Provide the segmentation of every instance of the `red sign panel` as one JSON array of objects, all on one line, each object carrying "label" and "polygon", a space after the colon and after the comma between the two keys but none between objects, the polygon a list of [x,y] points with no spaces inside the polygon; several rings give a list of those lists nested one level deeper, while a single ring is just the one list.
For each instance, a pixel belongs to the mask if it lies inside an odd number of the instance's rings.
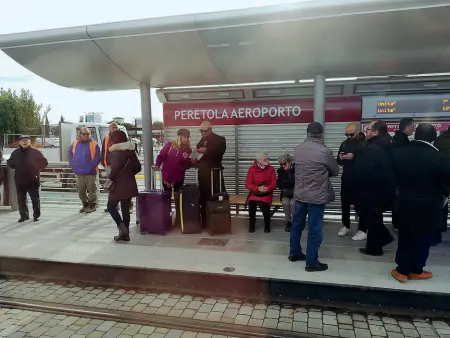
[{"label": "red sign panel", "polygon": [[[437,131],[442,132],[442,131],[446,131],[450,125],[450,122],[427,122],[429,123],[435,127]],[[397,130],[399,130],[399,124],[391,123],[387,123],[388,132],[391,133],[393,133]],[[365,133],[369,124],[368,123],[364,123],[363,125],[362,123],[362,129]],[[416,123],[415,126],[417,127],[419,123]]]},{"label": "red sign panel", "polygon": [[[164,125],[169,127],[174,126],[195,126],[199,125],[204,121],[210,121],[212,125],[228,125],[261,124],[304,123],[308,123],[313,122],[313,99],[292,99],[288,100],[267,101],[269,100],[254,101],[222,102],[178,103],[167,103],[163,105],[164,117]],[[361,121],[361,99],[357,97],[327,98],[325,106],[325,122],[340,122]]]}]

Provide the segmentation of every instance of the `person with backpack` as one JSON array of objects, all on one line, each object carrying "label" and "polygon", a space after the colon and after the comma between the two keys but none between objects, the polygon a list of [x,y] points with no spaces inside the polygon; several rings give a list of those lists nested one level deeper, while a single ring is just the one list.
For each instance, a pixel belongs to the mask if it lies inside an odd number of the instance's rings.
[{"label": "person with backpack", "polygon": [[83,126],[80,130],[78,139],[68,148],[68,159],[71,168],[76,177],[79,197],[82,203],[82,208],[80,209],[80,213],[91,213],[96,210],[98,199],[98,188],[97,184],[98,166],[101,160],[101,153],[99,145],[91,137],[91,133],[89,129]]}]

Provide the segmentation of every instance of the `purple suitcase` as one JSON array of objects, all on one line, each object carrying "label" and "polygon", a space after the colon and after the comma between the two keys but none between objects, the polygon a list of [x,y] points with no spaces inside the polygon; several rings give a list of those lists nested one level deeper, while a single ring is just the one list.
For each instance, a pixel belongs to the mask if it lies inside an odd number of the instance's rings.
[{"label": "purple suitcase", "polygon": [[137,198],[137,209],[136,207],[137,219],[136,224],[139,225],[141,234],[145,235],[146,234],[165,235],[170,231],[172,227],[171,206],[170,193],[162,190],[145,190],[140,192]]}]

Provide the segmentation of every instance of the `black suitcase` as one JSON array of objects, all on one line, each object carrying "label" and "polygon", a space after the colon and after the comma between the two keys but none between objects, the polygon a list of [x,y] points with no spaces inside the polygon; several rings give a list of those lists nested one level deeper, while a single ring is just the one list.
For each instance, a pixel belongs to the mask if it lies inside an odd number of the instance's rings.
[{"label": "black suitcase", "polygon": [[[232,234],[231,223],[231,210],[229,200],[229,196],[227,192],[223,192],[222,185],[222,169],[216,169],[214,167],[211,171],[211,193],[212,195],[209,199],[206,204],[206,223],[208,231],[211,236],[215,235],[228,234]],[[214,193],[214,174],[215,170],[219,172],[219,192]]]},{"label": "black suitcase", "polygon": [[200,207],[199,203],[200,195],[198,185],[194,184],[186,184],[181,187],[179,191],[175,193],[176,217],[176,224],[180,225],[182,233],[189,234],[202,233],[202,226],[200,214]]}]

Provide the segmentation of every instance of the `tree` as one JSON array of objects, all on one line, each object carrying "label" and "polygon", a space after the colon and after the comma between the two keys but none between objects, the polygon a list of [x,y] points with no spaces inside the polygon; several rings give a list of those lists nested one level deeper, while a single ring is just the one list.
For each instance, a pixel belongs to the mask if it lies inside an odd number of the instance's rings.
[{"label": "tree", "polygon": [[61,115],[60,120],[61,124],[63,122],[65,122],[65,117],[62,115]]},{"label": "tree", "polygon": [[157,129],[161,130],[164,129],[164,125],[162,121],[154,121],[152,125],[153,127],[153,129]]},{"label": "tree", "polygon": [[[41,117],[42,104],[38,104],[31,93],[27,90],[23,89],[18,94],[10,89],[6,89],[0,88],[0,135],[2,136],[6,134],[30,134],[39,135],[42,133],[41,126],[42,126]],[[46,113],[51,109],[49,105],[46,109]],[[3,138],[0,138],[0,143],[3,143]]]}]

